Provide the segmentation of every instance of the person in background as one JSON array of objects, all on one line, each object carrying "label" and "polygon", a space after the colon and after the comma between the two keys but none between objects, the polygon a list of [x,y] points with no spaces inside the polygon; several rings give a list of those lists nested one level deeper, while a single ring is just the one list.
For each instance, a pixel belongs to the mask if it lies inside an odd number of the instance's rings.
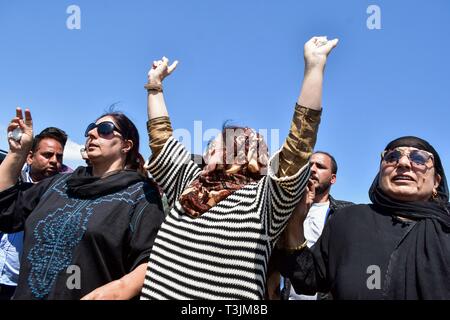
[{"label": "person in background", "polygon": [[[91,166],[78,168],[71,174],[57,174],[36,184],[17,182],[20,171],[0,172],[0,230],[4,232],[16,232],[25,230],[18,285],[12,299],[131,299],[139,294],[143,283],[148,258],[158,229],[164,218],[161,201],[156,186],[146,176],[143,167],[144,161],[139,152],[139,134],[134,124],[122,112],[108,112],[86,127],[85,131],[87,151]],[[19,140],[9,139],[10,157],[18,164],[26,158],[32,145],[32,120],[30,111],[25,109],[25,120],[21,109],[17,109],[17,115],[8,126],[9,133],[19,128],[24,132]]]},{"label": "person in background", "polygon": [[[7,154],[5,160],[0,166],[0,172],[10,172],[15,175],[21,169],[21,181],[29,183],[37,183],[46,178],[51,177],[59,173],[68,173],[72,171],[70,168],[63,164],[63,155],[65,146],[67,139],[67,135],[63,130],[53,127],[48,127],[34,137],[31,149],[26,158],[26,162],[23,160],[18,162],[9,154]],[[0,232],[0,299],[5,300],[9,300],[12,296],[17,285],[20,267],[20,256],[22,252],[23,244],[23,231],[14,233],[4,233]]]},{"label": "person in background", "polygon": [[287,226],[281,249],[277,251],[278,268],[285,277],[289,278],[296,292],[308,294],[331,291],[334,299],[405,299],[409,300],[422,299],[450,299],[450,216],[449,193],[446,177],[440,157],[432,145],[420,138],[412,136],[404,136],[389,142],[382,152],[379,170],[369,191],[369,196],[372,204],[353,205],[342,209],[326,224],[321,236],[312,248],[307,247],[303,228],[299,228],[306,216],[307,210],[294,214]]},{"label": "person in background", "polygon": [[[352,205],[354,203],[335,199],[330,195],[331,187],[336,183],[338,167],[336,160],[331,154],[323,151],[315,151],[311,156],[309,162],[311,166],[311,173],[310,182],[314,185],[314,190],[310,196],[312,198],[307,215],[303,224],[304,232],[308,247],[312,247],[321,235],[324,225],[334,214],[339,209]],[[273,269],[273,260],[270,261],[272,265],[268,283],[268,299],[297,300],[302,300],[331,299],[331,294],[327,293],[323,293],[312,295],[300,295],[296,294],[288,278],[281,277],[281,282],[279,285],[279,272]],[[300,204],[295,210],[303,210]]]}]

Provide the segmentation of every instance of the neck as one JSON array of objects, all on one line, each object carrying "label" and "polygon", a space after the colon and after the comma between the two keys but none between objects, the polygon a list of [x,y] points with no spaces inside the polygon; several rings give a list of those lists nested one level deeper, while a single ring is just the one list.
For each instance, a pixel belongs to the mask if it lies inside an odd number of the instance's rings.
[{"label": "neck", "polygon": [[37,175],[31,172],[30,171],[30,176],[34,184],[35,183],[39,182],[39,181],[44,179],[45,178],[41,175]]},{"label": "neck", "polygon": [[321,203],[328,202],[329,200],[329,194],[330,193],[326,192],[322,194],[317,194],[314,199],[314,202],[312,203]]},{"label": "neck", "polygon": [[124,169],[123,162],[119,159],[111,163],[107,163],[103,162],[97,163],[92,162],[92,172],[93,176],[102,177],[106,175],[115,171],[119,171]]}]

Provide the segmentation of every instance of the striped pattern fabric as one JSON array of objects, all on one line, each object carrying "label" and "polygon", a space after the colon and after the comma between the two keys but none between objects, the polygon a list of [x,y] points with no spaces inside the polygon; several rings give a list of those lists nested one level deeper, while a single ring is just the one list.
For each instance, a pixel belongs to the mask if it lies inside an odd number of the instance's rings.
[{"label": "striped pattern fabric", "polygon": [[190,159],[190,155],[176,139],[172,137],[166,143],[162,151],[149,165],[150,172],[166,193],[169,203],[172,207],[156,238],[149,261],[144,284],[141,294],[141,299],[260,299],[264,297],[268,259],[276,241],[283,230],[307,183],[309,176],[309,165],[305,165],[295,176],[279,178],[274,175],[278,152],[270,160],[268,174],[258,182],[249,184],[238,190],[199,217],[193,218],[186,214],[177,200],[183,191],[200,173],[198,166]]}]

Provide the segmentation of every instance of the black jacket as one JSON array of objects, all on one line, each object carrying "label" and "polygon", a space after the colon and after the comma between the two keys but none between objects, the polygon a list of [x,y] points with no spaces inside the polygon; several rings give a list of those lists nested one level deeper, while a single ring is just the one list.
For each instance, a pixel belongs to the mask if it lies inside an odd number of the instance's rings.
[{"label": "black jacket", "polygon": [[[329,199],[330,203],[328,214],[325,221],[326,224],[329,220],[329,219],[333,217],[336,211],[343,208],[354,205],[354,203],[352,202],[334,199],[331,195],[329,195]],[[292,285],[290,280],[288,278],[284,278],[284,284],[283,289],[281,293],[282,300],[288,300],[291,288]],[[330,300],[332,299],[332,295],[330,292],[326,293],[318,292],[317,300]],[[275,255],[277,254],[276,252]]]},{"label": "black jacket", "polygon": [[18,285],[13,299],[79,299],[93,290],[107,283],[122,277],[140,264],[147,262],[155,236],[164,218],[161,201],[156,187],[134,171],[122,171],[102,179],[92,177],[86,168],[81,167],[71,174],[60,174],[34,185],[25,183],[17,185],[0,193],[0,230],[6,232],[15,232],[24,230],[24,244]]}]

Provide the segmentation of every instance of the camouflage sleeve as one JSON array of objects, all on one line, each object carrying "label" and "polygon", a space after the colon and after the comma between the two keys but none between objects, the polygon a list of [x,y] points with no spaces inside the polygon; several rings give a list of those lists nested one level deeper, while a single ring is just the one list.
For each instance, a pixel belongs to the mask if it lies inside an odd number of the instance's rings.
[{"label": "camouflage sleeve", "polygon": [[316,141],[318,129],[320,123],[321,111],[310,109],[296,104],[295,110],[289,133],[280,152],[278,176],[281,177],[294,175],[301,168],[306,164],[313,151]]}]

